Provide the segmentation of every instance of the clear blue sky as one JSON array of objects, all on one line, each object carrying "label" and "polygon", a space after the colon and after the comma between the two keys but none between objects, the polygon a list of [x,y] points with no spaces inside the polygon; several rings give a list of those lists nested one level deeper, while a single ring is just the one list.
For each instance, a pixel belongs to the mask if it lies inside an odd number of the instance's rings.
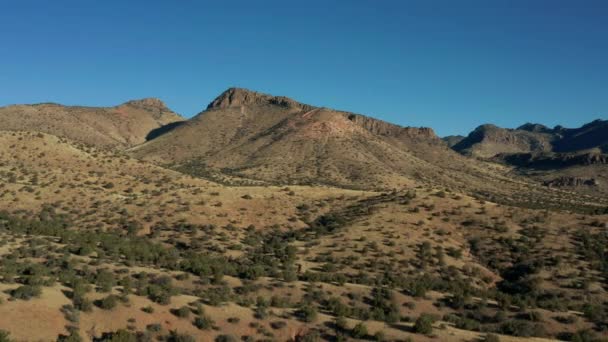
[{"label": "clear blue sky", "polygon": [[175,0],[158,1],[92,0],[52,1],[6,0],[0,2],[0,104],[47,102],[110,106],[135,98],[159,97],[176,111],[188,117],[198,113],[217,95],[230,86],[237,86],[290,97],[303,102],[366,114],[403,125],[432,127],[441,135],[466,133],[481,123],[491,122],[511,128],[529,121],[555,125],[576,126],[594,119],[608,117],[608,1],[462,0],[401,0],[211,1]]}]

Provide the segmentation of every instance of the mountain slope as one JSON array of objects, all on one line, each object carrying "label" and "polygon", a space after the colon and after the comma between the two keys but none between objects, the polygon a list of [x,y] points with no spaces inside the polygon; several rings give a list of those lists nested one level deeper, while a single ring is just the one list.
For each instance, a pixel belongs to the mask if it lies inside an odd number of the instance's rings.
[{"label": "mountain slope", "polygon": [[276,97],[233,87],[222,94],[197,116],[153,139],[128,151],[134,157],[201,174],[201,169],[208,169],[272,184],[320,184],[369,189],[389,189],[423,184],[476,194],[488,198],[499,198],[506,203],[535,202],[536,195],[544,201],[564,202],[564,196],[538,184],[531,184],[525,179],[505,175],[509,170],[497,164],[491,164],[465,157],[453,151],[429,128],[402,127],[361,115],[302,104],[284,97]]},{"label": "mountain slope", "polygon": [[145,142],[147,135],[153,130],[171,123],[183,120],[180,116],[169,109],[158,99],[150,98],[146,99],[130,101],[116,107],[99,107],[65,106],[54,104],[14,105],[0,108],[0,130],[17,131],[26,130],[42,132],[72,139],[79,142],[96,146],[124,148]]}]

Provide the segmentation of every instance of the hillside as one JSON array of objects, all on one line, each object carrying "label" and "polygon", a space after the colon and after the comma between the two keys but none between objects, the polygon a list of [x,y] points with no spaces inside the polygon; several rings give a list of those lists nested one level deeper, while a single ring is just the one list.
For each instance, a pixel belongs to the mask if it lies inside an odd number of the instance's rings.
[{"label": "hillside", "polygon": [[42,132],[68,138],[83,143],[96,146],[124,148],[145,142],[148,134],[153,130],[168,124],[181,121],[183,118],[166,107],[164,103],[157,99],[149,98],[140,100],[135,100],[113,107],[100,107],[66,106],[50,103],[30,105],[13,105],[0,108],[0,130],[13,131],[20,131],[25,130]]},{"label": "hillside", "polygon": [[0,132],[0,315],[12,318],[0,321],[0,327],[18,341],[66,339],[81,336],[84,340],[147,339],[216,341],[273,339],[280,341],[364,340],[463,341],[497,338],[501,341],[547,341],[551,338],[575,340],[583,336],[605,336],[606,271],[603,266],[605,215],[587,215],[545,210],[545,202],[536,203],[541,210],[502,205],[443,189],[419,186],[387,192],[356,191],[322,186],[224,186],[134,159],[121,152],[97,148],[39,132]]}]

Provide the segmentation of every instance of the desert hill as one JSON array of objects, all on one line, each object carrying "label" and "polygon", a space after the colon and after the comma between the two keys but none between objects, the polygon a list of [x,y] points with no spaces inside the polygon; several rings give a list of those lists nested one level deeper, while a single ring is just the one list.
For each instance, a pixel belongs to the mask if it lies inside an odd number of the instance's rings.
[{"label": "desert hill", "polygon": [[25,130],[42,132],[67,138],[90,145],[107,147],[124,148],[145,142],[148,134],[153,130],[166,125],[183,120],[179,115],[168,109],[162,101],[152,98],[135,100],[113,107],[100,107],[66,106],[51,103],[28,105],[13,105],[0,108],[0,130],[11,131],[20,131]]}]

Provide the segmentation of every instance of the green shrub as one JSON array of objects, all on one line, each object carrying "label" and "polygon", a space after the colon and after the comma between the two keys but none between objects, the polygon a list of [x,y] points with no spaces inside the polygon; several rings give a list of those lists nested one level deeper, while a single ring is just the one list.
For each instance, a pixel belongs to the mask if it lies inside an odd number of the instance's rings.
[{"label": "green shrub", "polygon": [[215,342],[237,342],[238,340],[237,338],[232,335],[220,335],[215,338]]},{"label": "green shrub", "polygon": [[317,310],[314,306],[307,304],[302,306],[298,312],[298,315],[302,321],[307,322],[313,322],[316,320],[317,316]]},{"label": "green shrub", "polygon": [[187,306],[183,306],[179,308],[172,311],[175,316],[182,318],[186,318],[189,316],[191,311],[190,310]]},{"label": "green shrub", "polygon": [[427,314],[423,314],[419,316],[414,325],[414,331],[421,334],[428,335],[432,333],[433,329],[432,325],[434,321],[433,317]]},{"label": "green shrub", "polygon": [[137,342],[137,338],[135,334],[128,331],[124,329],[120,329],[120,330],[113,332],[109,333],[105,333],[101,336],[103,341],[112,342]]},{"label": "green shrub", "polygon": [[490,333],[488,334],[486,334],[483,341],[486,342],[500,342],[498,335]]},{"label": "green shrub", "polygon": [[351,333],[352,337],[358,339],[362,339],[366,337],[368,333],[367,327],[361,322],[360,322],[352,329]]},{"label": "green shrub", "polygon": [[110,295],[105,297],[98,302],[98,306],[102,309],[107,310],[111,310],[115,308],[118,302],[118,297],[114,295]]},{"label": "green shrub", "polygon": [[171,331],[169,335],[167,336],[166,341],[169,342],[195,342],[196,340],[192,336],[185,334],[178,333],[177,331]]},{"label": "green shrub", "polygon": [[204,315],[203,315],[196,317],[193,323],[193,325],[202,330],[208,330],[213,328],[214,322],[211,318]]},{"label": "green shrub", "polygon": [[11,296],[17,299],[28,300],[32,298],[38,297],[41,295],[42,291],[40,286],[24,285],[21,286],[15,289],[10,292]]},{"label": "green shrub", "polygon": [[12,340],[10,338],[10,333],[4,330],[1,330],[0,328],[0,342],[11,342]]}]

